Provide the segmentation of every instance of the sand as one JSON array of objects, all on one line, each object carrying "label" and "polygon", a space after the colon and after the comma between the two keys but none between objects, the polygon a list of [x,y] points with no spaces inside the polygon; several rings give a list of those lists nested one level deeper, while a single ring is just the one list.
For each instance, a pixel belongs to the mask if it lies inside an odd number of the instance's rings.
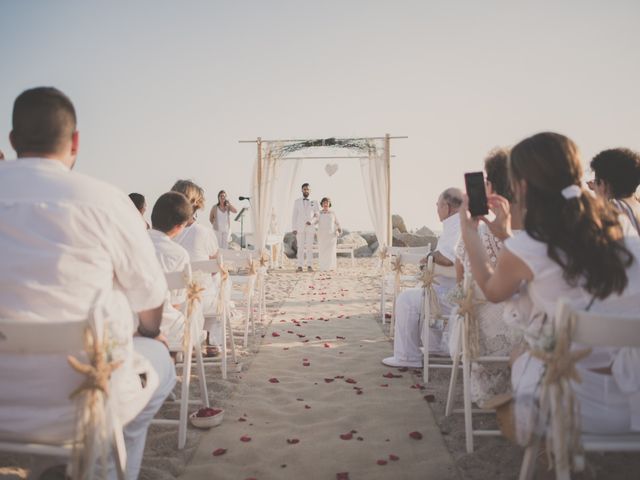
[{"label": "sand", "polygon": [[[500,437],[476,439],[474,454],[465,453],[463,417],[459,413],[445,419],[444,410],[449,374],[447,370],[433,370],[428,388],[421,390],[421,370],[402,370],[385,368],[379,361],[393,352],[387,325],[381,325],[379,313],[379,282],[375,259],[358,259],[354,268],[348,259],[339,259],[339,270],[334,273],[294,273],[292,262],[286,262],[286,268],[270,273],[267,299],[269,314],[264,324],[258,324],[258,337],[246,349],[238,348],[243,368],[222,381],[218,367],[207,367],[207,382],[212,406],[225,408],[225,419],[221,426],[209,430],[189,429],[186,449],[177,451],[177,431],[174,427],[154,426],[150,427],[140,479],[194,479],[337,479],[516,479],[523,450]],[[576,479],[623,479],[640,478],[640,454],[589,454],[587,473],[572,477]],[[0,479],[25,478],[29,462],[24,456],[0,455]],[[479,417],[477,425],[483,428],[495,428],[495,420],[491,415]],[[159,416],[176,418],[178,410],[176,405],[166,404]],[[192,381],[192,398],[198,398],[197,382]],[[541,470],[537,478],[554,478],[552,474]],[[422,440],[410,438],[410,432],[420,432]],[[434,403],[425,402],[425,394],[433,395]],[[216,449],[226,449],[220,456],[211,455]],[[396,378],[383,377],[391,372]]]}]

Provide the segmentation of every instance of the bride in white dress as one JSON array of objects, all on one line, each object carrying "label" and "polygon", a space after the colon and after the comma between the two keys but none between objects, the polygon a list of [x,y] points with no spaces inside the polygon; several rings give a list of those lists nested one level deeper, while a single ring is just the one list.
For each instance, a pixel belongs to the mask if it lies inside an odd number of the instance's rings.
[{"label": "bride in white dress", "polygon": [[318,259],[319,265],[319,270],[323,271],[334,270],[337,268],[336,248],[337,248],[337,237],[342,233],[340,225],[334,212],[330,210],[331,202],[328,197],[324,197],[321,201],[322,210],[320,211],[318,223],[318,247],[319,255]]}]

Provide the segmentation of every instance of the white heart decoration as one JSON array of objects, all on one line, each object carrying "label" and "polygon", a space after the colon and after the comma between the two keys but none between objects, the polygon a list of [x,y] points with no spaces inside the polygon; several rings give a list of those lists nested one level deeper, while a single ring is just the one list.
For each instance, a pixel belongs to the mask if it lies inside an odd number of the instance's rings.
[{"label": "white heart decoration", "polygon": [[326,173],[330,176],[331,176],[336,173],[338,169],[338,165],[334,163],[332,164],[326,164],[325,169]]}]

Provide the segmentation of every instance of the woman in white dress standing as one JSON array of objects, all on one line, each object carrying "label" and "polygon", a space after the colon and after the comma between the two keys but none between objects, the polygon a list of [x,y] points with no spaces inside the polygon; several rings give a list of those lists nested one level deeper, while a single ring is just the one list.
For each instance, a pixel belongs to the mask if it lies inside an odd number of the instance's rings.
[{"label": "woman in white dress standing", "polygon": [[210,215],[210,221],[213,227],[219,247],[227,250],[230,234],[230,213],[237,213],[237,209],[230,203],[224,190],[221,190],[218,194],[218,203],[211,208]]},{"label": "woman in white dress standing", "polygon": [[321,201],[322,210],[320,211],[318,223],[318,232],[319,270],[323,271],[334,270],[337,268],[337,259],[336,255],[337,245],[337,238],[342,232],[341,228],[335,213],[330,209],[331,205],[331,201],[328,197],[324,197]]}]

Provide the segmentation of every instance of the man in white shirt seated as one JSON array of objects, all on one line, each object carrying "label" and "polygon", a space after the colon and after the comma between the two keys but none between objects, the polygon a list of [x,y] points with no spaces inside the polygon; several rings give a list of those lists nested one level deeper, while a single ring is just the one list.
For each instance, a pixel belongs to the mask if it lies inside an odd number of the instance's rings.
[{"label": "man in white shirt seated", "polygon": [[[423,288],[413,288],[401,292],[396,300],[395,313],[394,348],[394,355],[382,360],[383,364],[394,367],[413,367],[418,368],[422,366],[422,354],[420,350],[421,337],[420,332],[420,320],[423,298]],[[443,224],[443,232],[438,240],[437,249],[428,255],[433,256],[433,263],[442,267],[453,267],[455,262],[455,249],[460,237],[460,222],[458,212],[462,202],[462,191],[456,188],[449,188],[440,195],[436,204],[438,215]],[[447,294],[455,287],[455,275],[449,276],[437,275],[438,285],[434,285],[443,316],[448,316],[452,307],[446,299]],[[429,338],[429,353],[447,353],[441,345],[442,331],[438,326],[430,327]]]},{"label": "man in white shirt seated", "polygon": [[294,203],[292,222],[293,234],[296,235],[297,247],[297,271],[301,272],[307,263],[307,269],[312,272],[313,254],[313,248],[316,226],[319,215],[319,207],[315,201],[309,199],[310,188],[308,183],[304,183],[301,187],[303,197],[297,199]]},{"label": "man in white shirt seated", "polygon": [[[172,239],[183,231],[187,223],[192,216],[192,208],[187,198],[179,192],[167,192],[159,197],[153,208],[151,217],[152,227],[149,234],[156,250],[156,255],[165,273],[176,272],[183,272],[190,260],[187,250]],[[167,340],[172,351],[176,348],[181,348],[184,335],[185,318],[180,309],[186,300],[186,291],[182,289],[173,291],[167,291],[165,305],[162,318],[161,329]],[[195,315],[199,322],[199,328],[201,331],[203,321],[202,310],[200,309]]]},{"label": "man in white shirt seated", "polygon": [[[109,184],[73,171],[79,144],[75,110],[70,100],[55,88],[36,88],[22,93],[15,101],[10,140],[19,160],[0,164],[0,318],[43,322],[84,321],[97,306],[109,339],[108,353],[111,360],[123,362],[113,373],[109,393],[124,427],[127,456],[127,479],[138,478],[148,425],[175,384],[175,371],[159,328],[167,285],[142,219],[127,196]],[[56,374],[68,359],[53,355],[16,356],[0,355],[0,439],[15,440],[36,433],[41,441],[57,441],[72,438],[74,419],[74,402],[52,405],[51,398],[67,399],[69,385],[78,380],[74,372],[63,378]],[[13,388],[20,381],[21,389]]]}]

